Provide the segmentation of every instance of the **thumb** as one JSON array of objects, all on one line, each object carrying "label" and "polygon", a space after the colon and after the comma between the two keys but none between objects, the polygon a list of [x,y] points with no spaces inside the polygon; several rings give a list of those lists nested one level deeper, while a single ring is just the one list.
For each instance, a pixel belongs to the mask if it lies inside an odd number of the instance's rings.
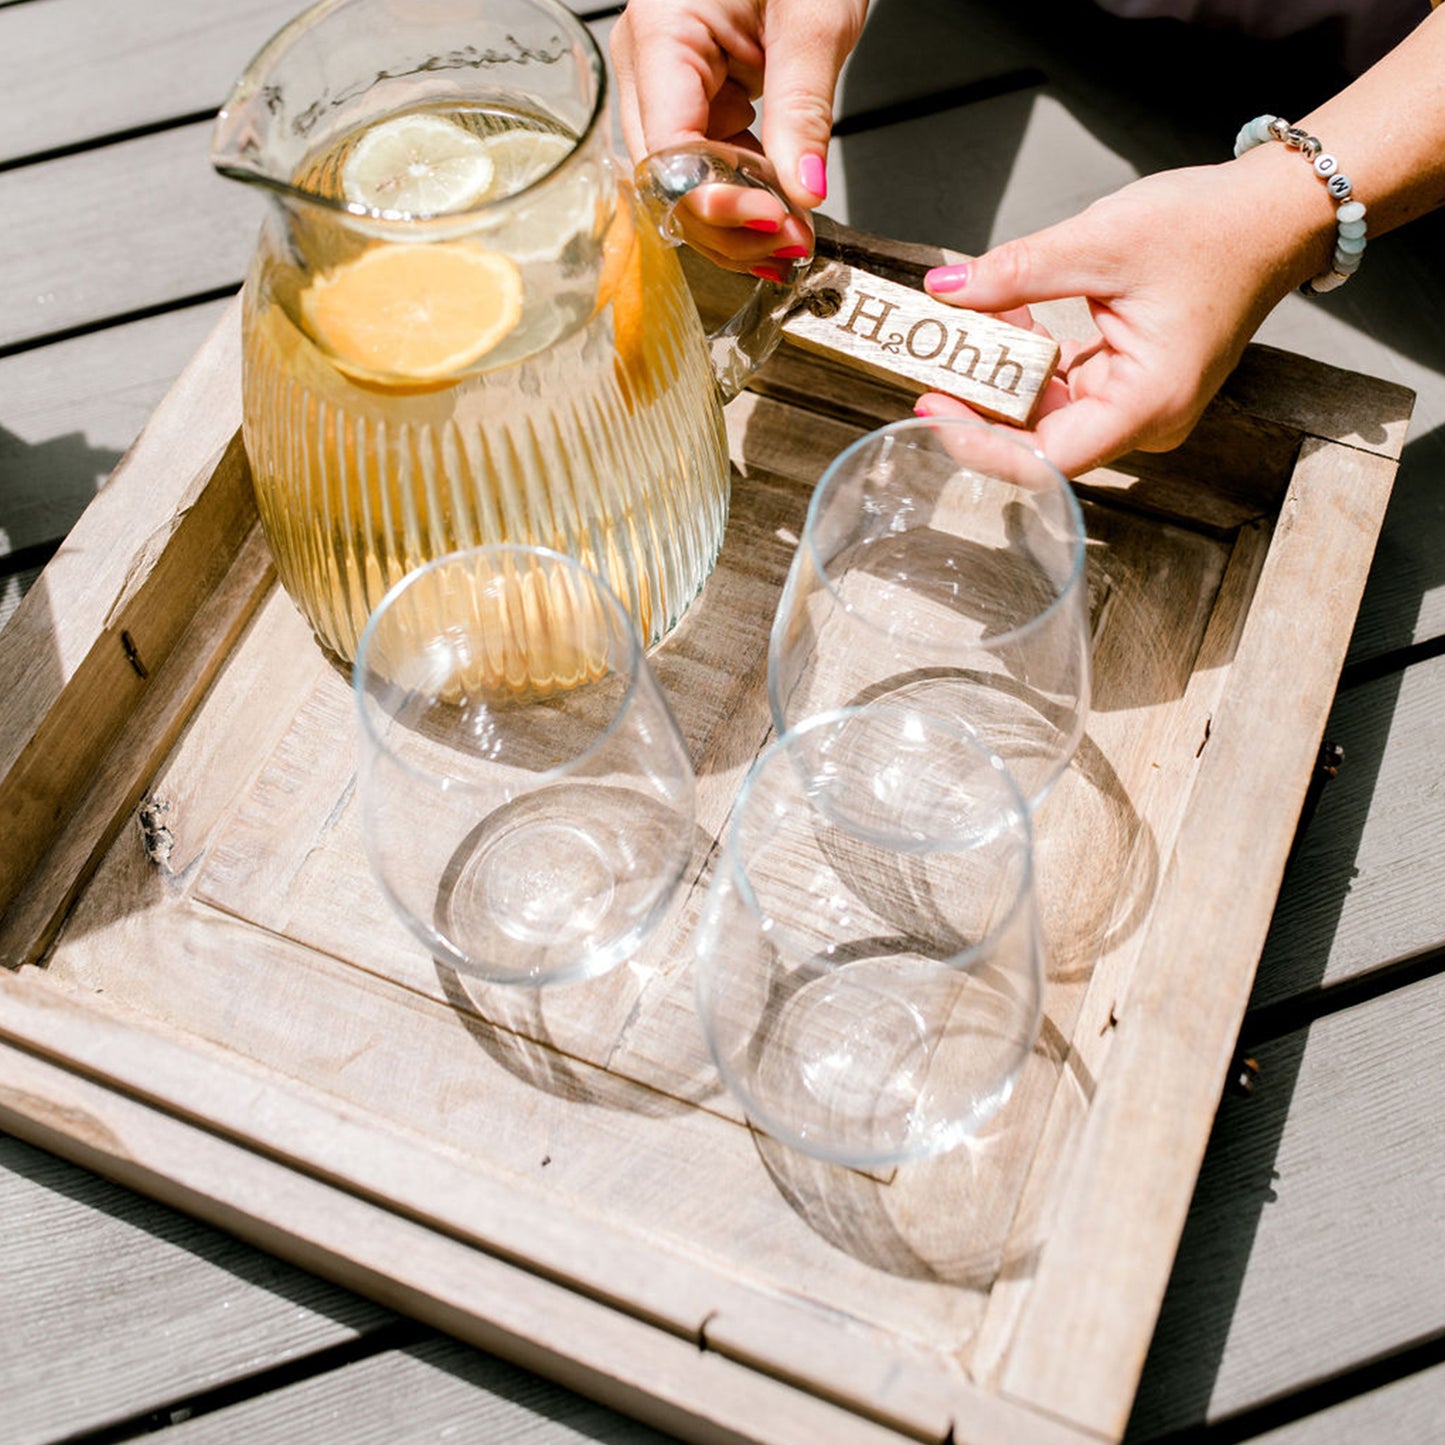
[{"label": "thumb", "polygon": [[1084,295],[1093,297],[1108,294],[1110,285],[1101,283],[1096,248],[1088,244],[1077,217],[1044,230],[1000,244],[968,262],[935,268],[924,276],[925,289],[943,301],[990,313],[1003,312],[1041,302]]},{"label": "thumb", "polygon": [[834,95],[837,79],[852,40],[819,32],[816,27],[802,27],[786,32],[768,46],[764,82],[761,131],[763,147],[791,201],[806,210],[817,206],[827,195],[826,161],[831,133]]}]

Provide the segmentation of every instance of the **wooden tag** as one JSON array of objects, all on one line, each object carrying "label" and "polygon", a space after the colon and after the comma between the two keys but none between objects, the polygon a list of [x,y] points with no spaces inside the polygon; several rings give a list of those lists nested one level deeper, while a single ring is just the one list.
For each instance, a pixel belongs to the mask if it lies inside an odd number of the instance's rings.
[{"label": "wooden tag", "polygon": [[952,395],[992,418],[1027,426],[1058,358],[1060,348],[1052,338],[1006,323],[994,317],[945,304],[922,292],[836,261],[820,267],[806,282],[804,299],[783,324],[783,336],[803,348],[888,380]]}]

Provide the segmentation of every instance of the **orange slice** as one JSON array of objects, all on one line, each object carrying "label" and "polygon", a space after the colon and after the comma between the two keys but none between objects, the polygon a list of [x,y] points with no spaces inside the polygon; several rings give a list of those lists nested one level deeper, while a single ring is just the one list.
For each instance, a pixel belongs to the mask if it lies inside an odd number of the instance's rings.
[{"label": "orange slice", "polygon": [[642,359],[645,318],[641,247],[633,224],[631,207],[622,196],[603,240],[603,257],[597,297],[598,312],[610,303],[613,309],[614,341],[618,363],[625,371],[639,378],[643,370]]},{"label": "orange slice", "polygon": [[466,242],[434,242],[418,244],[382,244],[314,280],[300,296],[301,313],[314,339],[346,374],[368,381],[428,381],[453,376],[475,364],[497,346],[517,325],[522,313],[523,289],[520,271],[509,256]]}]

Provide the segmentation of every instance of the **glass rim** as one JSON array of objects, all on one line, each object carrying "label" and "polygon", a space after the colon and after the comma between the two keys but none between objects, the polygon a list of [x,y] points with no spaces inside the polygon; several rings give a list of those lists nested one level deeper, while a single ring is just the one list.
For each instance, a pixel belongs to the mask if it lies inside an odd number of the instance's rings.
[{"label": "glass rim", "polygon": [[592,75],[594,92],[588,118],[577,134],[567,155],[550,169],[509,195],[451,211],[415,213],[374,208],[316,192],[262,170],[227,161],[228,147],[220,142],[234,111],[255,99],[249,95],[241,103],[240,96],[255,74],[269,67],[300,35],[353,0],[319,0],[278,29],[251,58],[217,114],[213,127],[210,151],[211,167],[226,178],[262,186],[282,200],[302,203],[330,212],[339,220],[350,220],[395,230],[399,238],[418,227],[445,227],[514,209],[513,203],[533,199],[549,183],[561,179],[594,137],[609,109],[610,89],[607,68],[596,39],[573,11],[556,0],[526,0],[549,15],[580,42],[586,61],[584,72]]},{"label": "glass rim", "polygon": [[823,587],[845,613],[872,631],[886,631],[871,615],[843,601],[812,540],[824,501],[847,465],[864,448],[894,434],[933,430],[939,427],[987,431],[1038,460],[1053,475],[1075,533],[1069,544],[1072,555],[1069,574],[1047,606],[1014,628],[992,635],[976,645],[985,652],[998,651],[1043,626],[1078,592],[1085,575],[1087,536],[1081,505],[1070,481],[1042,451],[1026,444],[993,423],[969,417],[914,417],[900,419],[876,428],[853,441],[832,459],[816,483],[806,511],[799,548],[805,550]]},{"label": "glass rim", "polygon": [[[748,910],[757,919],[770,917],[761,907],[746,862],[740,857],[740,827],[766,765],[785,757],[800,738],[817,729],[867,715],[914,715],[986,759],[1005,787],[1021,835],[1023,866],[1007,911],[984,936],[939,964],[956,972],[969,972],[980,959],[989,943],[1015,923],[1022,908],[1029,906],[1035,891],[1035,868],[1032,814],[1026,798],[1000,755],[966,730],[902,704],[876,703],[867,705],[838,708],[811,715],[778,736],[755,758],[738,789],[722,849],[723,861]],[[918,856],[944,856],[971,852],[978,844],[958,840],[953,844],[916,849]],[[887,844],[888,838],[854,831],[854,835]],[[847,832],[846,825],[832,820]]]},{"label": "glass rim", "polygon": [[440,556],[412,570],[391,586],[372,610],[361,633],[352,667],[351,686],[362,733],[373,751],[410,776],[455,790],[476,791],[480,786],[454,774],[440,773],[408,761],[386,742],[374,724],[368,704],[367,678],[375,675],[368,660],[383,614],[425,577],[479,555],[514,554],[562,568],[584,578],[606,605],[612,624],[620,623],[627,650],[628,677],[623,693],[608,722],[585,747],[565,760],[534,775],[539,784],[568,776],[603,747],[621,725],[622,720],[635,699],[647,662],[638,631],[617,595],[597,573],[573,557],[548,547],[518,543],[494,543],[459,549]]}]

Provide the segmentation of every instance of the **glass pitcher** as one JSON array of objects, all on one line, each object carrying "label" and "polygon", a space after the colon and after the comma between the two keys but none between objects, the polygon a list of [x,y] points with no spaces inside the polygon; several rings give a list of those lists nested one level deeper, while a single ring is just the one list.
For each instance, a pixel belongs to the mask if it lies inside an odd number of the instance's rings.
[{"label": "glass pitcher", "polygon": [[554,0],[322,0],[275,35],[240,78],[215,127],[211,161],[223,175],[262,186],[271,200],[243,293],[244,436],[261,517],[281,580],[326,646],[350,661],[369,613],[400,577],[439,555],[484,543],[540,544],[568,554],[607,579],[650,644],[674,626],[709,574],[721,545],[731,477],[721,408],[775,344],[791,289],[764,280],[735,318],[706,336],[677,258],[673,207],[697,184],[764,185],[787,204],[758,159],[726,147],[685,147],[649,158],[630,179],[612,161],[604,63],[587,29]]}]

